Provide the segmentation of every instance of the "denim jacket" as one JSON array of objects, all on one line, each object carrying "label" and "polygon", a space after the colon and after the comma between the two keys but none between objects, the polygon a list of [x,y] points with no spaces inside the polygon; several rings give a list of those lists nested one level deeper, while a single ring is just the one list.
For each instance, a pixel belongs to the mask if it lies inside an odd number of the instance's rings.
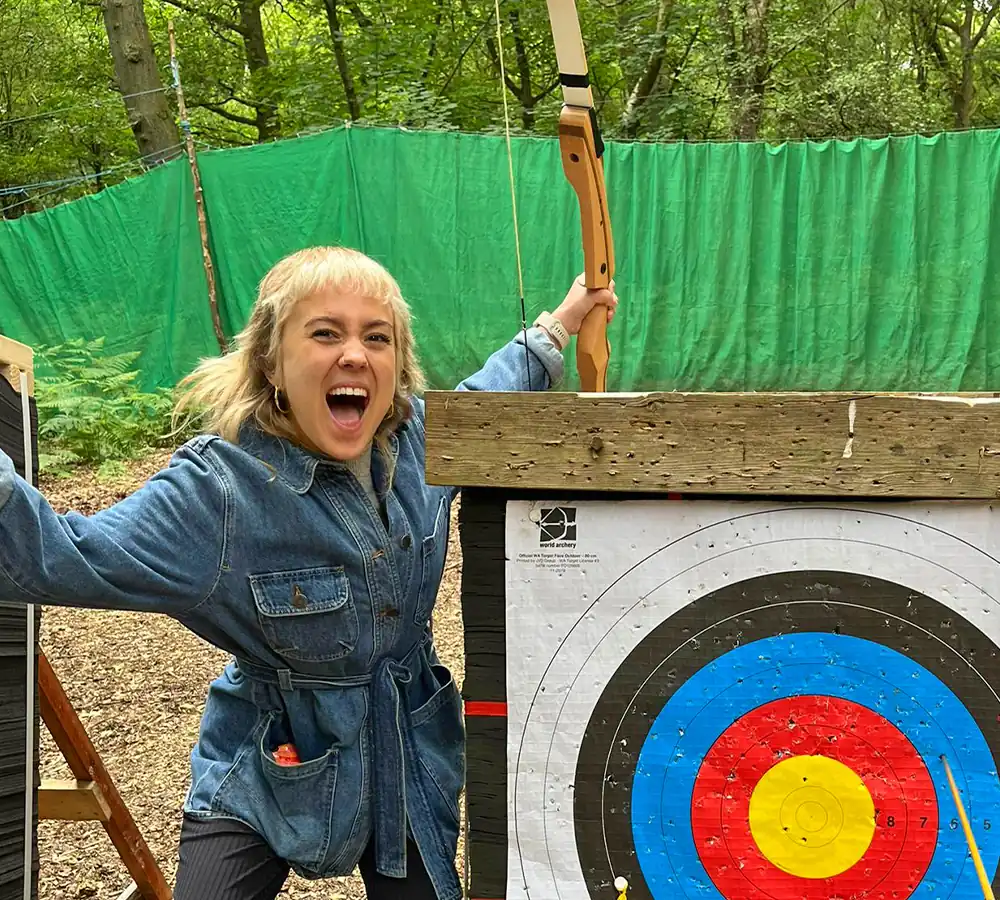
[{"label": "denim jacket", "polygon": [[[387,526],[347,467],[245,426],[238,446],[207,434],[180,447],[168,467],[123,501],[90,517],[56,514],[39,493],[16,475],[11,460],[0,452],[0,600],[28,603],[157,612],[171,616],[233,658],[210,687],[198,739],[191,755],[192,782],[183,808],[191,817],[232,817],[252,827],[304,878],[350,875],[374,832],[378,868],[386,875],[405,876],[407,833],[413,836],[440,900],[459,900],[462,892],[454,864],[459,830],[459,798],[465,775],[465,738],[460,696],[451,674],[438,660],[428,625],[445,563],[453,490],[425,484],[424,405],[415,398],[411,416],[391,438],[396,471],[385,499]],[[544,390],[562,375],[562,356],[539,329],[530,329],[493,354],[481,370],[458,386],[467,390]],[[277,765],[271,751],[286,741],[296,746],[301,764]],[[385,493],[386,465],[373,451],[372,476],[380,495]]]}]

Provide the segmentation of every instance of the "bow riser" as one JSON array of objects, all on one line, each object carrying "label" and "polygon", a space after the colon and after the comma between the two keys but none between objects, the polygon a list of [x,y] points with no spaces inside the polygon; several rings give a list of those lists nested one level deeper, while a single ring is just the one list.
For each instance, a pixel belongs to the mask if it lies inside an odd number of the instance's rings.
[{"label": "bow riser", "polygon": [[[598,152],[599,138],[596,134],[591,110],[567,105],[562,110],[559,127],[559,143],[564,172],[577,197],[580,211],[584,258],[584,278],[586,286],[591,289],[608,288],[614,276],[614,249],[609,218],[602,160]],[[577,365],[582,391],[589,392],[606,392],[606,374],[610,356],[610,345],[607,338],[606,308],[599,304],[585,319],[577,338]]]},{"label": "bow riser", "polygon": [[596,142],[589,110],[565,106],[561,112],[558,135],[564,172],[577,197],[580,210],[585,266],[585,281],[588,288],[607,288],[614,276],[614,250],[608,211],[602,159],[597,155]]}]

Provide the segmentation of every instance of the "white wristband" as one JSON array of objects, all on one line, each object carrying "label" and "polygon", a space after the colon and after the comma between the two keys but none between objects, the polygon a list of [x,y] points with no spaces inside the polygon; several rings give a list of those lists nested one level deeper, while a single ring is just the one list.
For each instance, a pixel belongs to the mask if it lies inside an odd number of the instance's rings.
[{"label": "white wristband", "polygon": [[543,312],[538,316],[533,324],[544,328],[550,335],[559,351],[564,351],[570,340],[570,336],[563,325],[558,319],[548,312]]}]

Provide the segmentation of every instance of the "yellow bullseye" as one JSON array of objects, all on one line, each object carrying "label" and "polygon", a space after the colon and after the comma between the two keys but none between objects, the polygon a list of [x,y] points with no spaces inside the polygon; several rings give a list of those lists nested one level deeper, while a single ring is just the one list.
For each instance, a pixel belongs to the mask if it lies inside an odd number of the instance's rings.
[{"label": "yellow bullseye", "polygon": [[844,872],[860,860],[870,845],[875,829],[875,811],[872,797],[859,776],[842,763],[822,756],[799,756],[786,759],[772,767],[760,780],[752,793],[749,808],[750,832],[762,854],[776,867],[795,876],[817,879],[829,878]]}]

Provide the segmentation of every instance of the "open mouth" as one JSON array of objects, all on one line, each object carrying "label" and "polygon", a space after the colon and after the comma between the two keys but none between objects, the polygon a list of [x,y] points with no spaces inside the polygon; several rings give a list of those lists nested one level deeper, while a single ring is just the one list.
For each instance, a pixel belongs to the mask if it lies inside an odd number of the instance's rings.
[{"label": "open mouth", "polygon": [[369,394],[366,388],[350,387],[337,387],[328,392],[326,396],[326,401],[335,422],[343,428],[354,428],[359,425],[369,404]]}]

